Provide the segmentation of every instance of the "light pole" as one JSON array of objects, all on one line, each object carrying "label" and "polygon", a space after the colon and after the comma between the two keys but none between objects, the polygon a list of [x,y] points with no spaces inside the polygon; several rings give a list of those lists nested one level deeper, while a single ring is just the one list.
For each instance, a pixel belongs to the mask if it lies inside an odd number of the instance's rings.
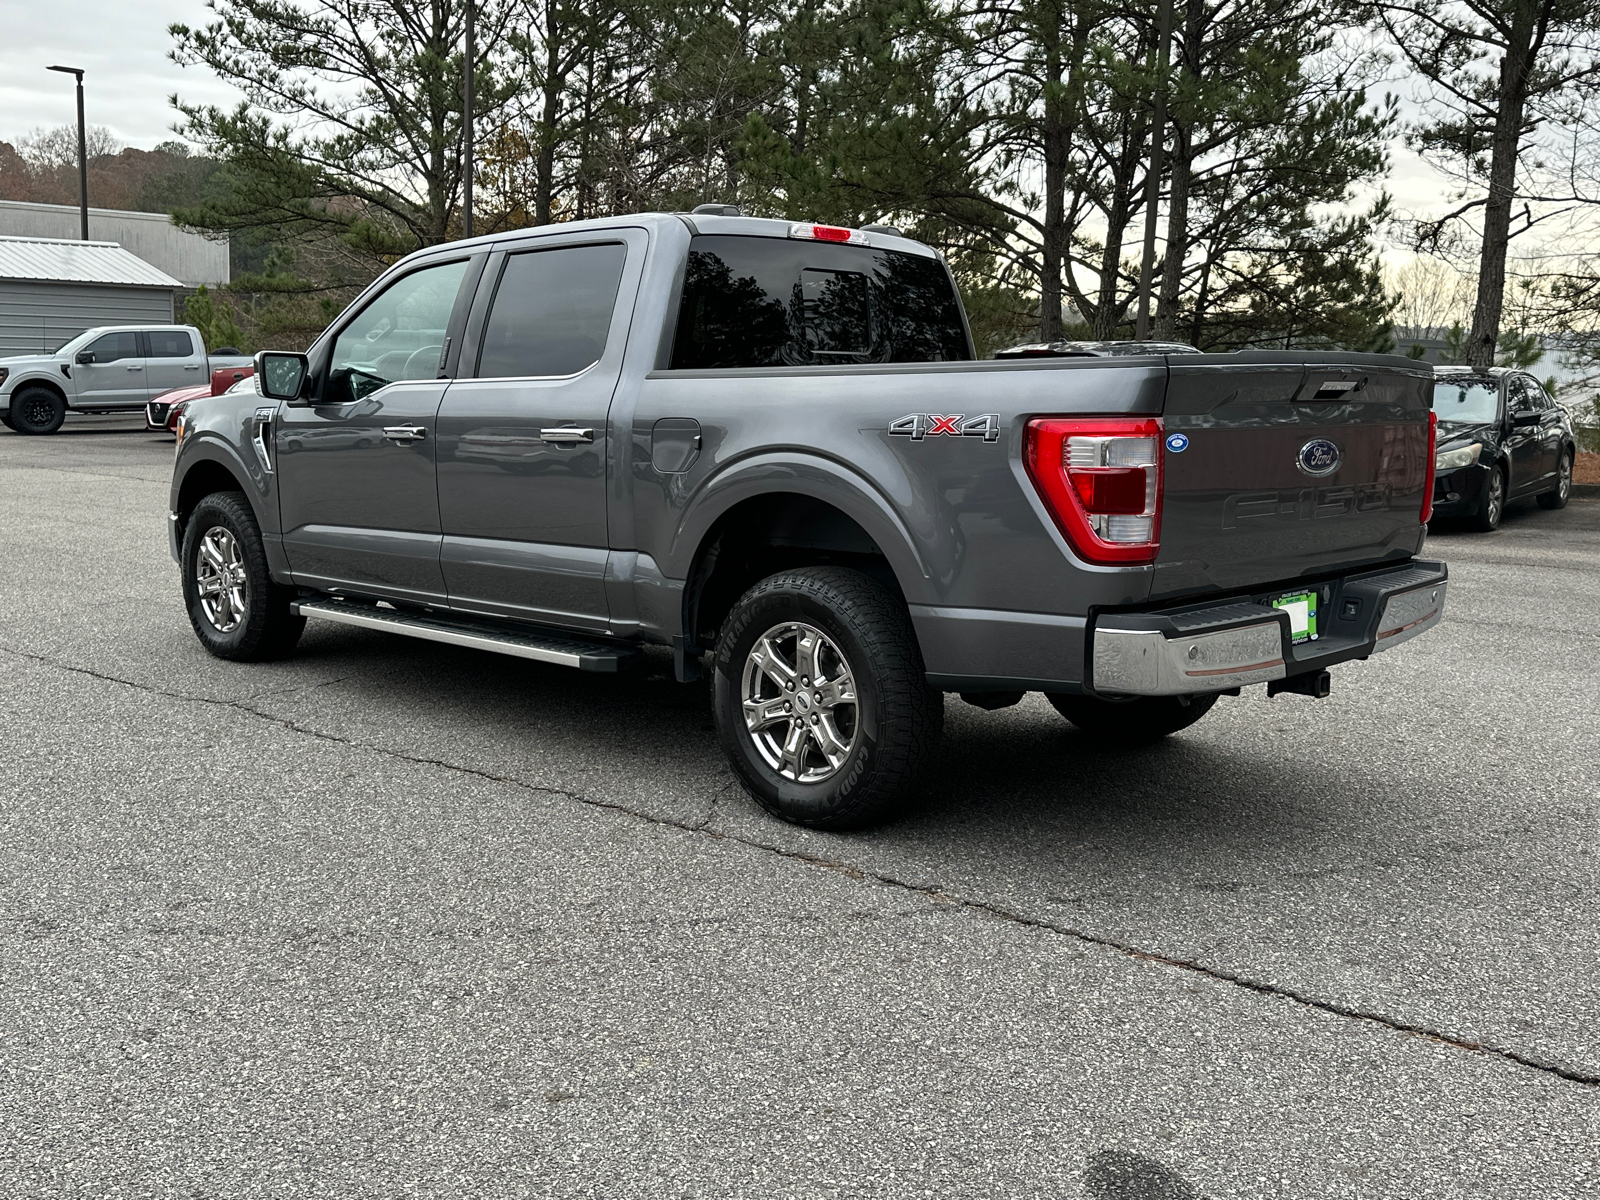
[{"label": "light pole", "polygon": [[86,136],[83,81],[84,70],[67,66],[53,65],[47,68],[52,71],[73,74],[76,78],[76,89],[79,155],[81,240],[89,241],[89,224],[87,191]]},{"label": "light pole", "polygon": [[463,238],[472,238],[474,153],[473,122],[475,34],[475,0],[466,0],[463,113],[463,159],[464,200],[463,215]]}]

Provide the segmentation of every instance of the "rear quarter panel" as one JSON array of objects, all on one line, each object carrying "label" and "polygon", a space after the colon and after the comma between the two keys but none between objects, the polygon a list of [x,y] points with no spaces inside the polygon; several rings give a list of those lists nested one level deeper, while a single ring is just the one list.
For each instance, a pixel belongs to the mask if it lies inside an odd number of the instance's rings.
[{"label": "rear quarter panel", "polygon": [[[1044,676],[1073,678],[1081,657],[1081,619],[1093,604],[1135,604],[1147,596],[1152,568],[1094,568],[1073,558],[1022,468],[1023,429],[1031,416],[1064,413],[1159,413],[1166,378],[1162,360],[993,362],[709,371],[653,371],[643,380],[626,413],[614,406],[613,430],[626,430],[626,495],[616,497],[631,515],[631,547],[651,559],[665,578],[686,580],[709,530],[735,504],[766,492],[796,492],[829,502],[855,519],[882,548],[912,609],[930,672],[962,675],[978,664],[1006,659],[1012,672],[1037,668],[1042,657],[1054,659]],[[690,417],[702,427],[702,451],[687,472],[663,475],[651,464],[650,443],[655,421]],[[899,418],[914,413],[954,416],[998,413],[999,437],[931,436],[917,440],[888,431]],[[1038,616],[1064,619],[1054,654],[1043,648]]]}]

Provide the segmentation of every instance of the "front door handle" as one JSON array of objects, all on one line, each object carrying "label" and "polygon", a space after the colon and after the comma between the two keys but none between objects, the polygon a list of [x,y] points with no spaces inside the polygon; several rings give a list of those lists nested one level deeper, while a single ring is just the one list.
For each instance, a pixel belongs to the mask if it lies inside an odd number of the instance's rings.
[{"label": "front door handle", "polygon": [[129,371],[137,371],[142,369],[142,365],[129,365],[125,368]]},{"label": "front door handle", "polygon": [[426,437],[426,429],[422,427],[413,425],[386,427],[382,431],[385,438],[396,442],[410,442],[420,440]]},{"label": "front door handle", "polygon": [[561,445],[569,445],[583,443],[591,443],[595,440],[593,428],[558,427],[541,429],[540,436],[543,442]]}]

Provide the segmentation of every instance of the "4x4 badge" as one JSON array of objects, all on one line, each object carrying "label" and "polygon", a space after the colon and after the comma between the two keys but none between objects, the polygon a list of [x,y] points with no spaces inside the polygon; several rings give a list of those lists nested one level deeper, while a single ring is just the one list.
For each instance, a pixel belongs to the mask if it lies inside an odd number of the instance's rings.
[{"label": "4x4 badge", "polygon": [[940,415],[916,413],[904,416],[892,422],[888,427],[888,434],[911,437],[912,441],[942,435],[981,437],[987,442],[996,442],[1000,434],[1000,418],[998,412],[968,417],[961,415]]}]

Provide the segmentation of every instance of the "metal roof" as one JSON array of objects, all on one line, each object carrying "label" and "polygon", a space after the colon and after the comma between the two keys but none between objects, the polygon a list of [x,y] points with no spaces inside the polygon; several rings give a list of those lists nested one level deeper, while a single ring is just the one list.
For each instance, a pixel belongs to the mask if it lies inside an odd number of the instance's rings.
[{"label": "metal roof", "polygon": [[171,288],[182,288],[183,284],[113,242],[48,239],[0,235],[0,279],[130,285]]}]

